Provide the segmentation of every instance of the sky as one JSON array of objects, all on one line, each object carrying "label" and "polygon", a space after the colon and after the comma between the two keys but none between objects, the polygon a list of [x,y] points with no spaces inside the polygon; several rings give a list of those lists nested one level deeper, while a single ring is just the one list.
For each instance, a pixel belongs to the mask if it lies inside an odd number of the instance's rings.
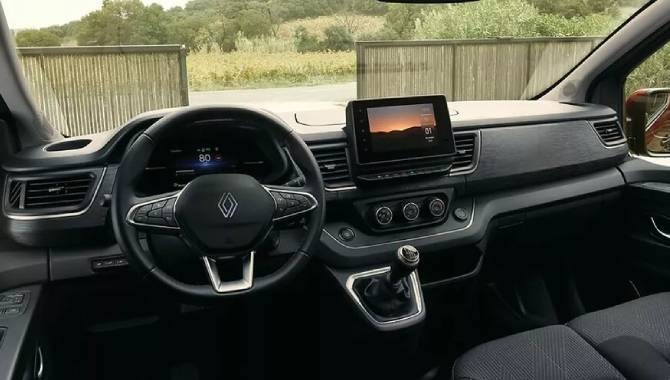
[{"label": "sky", "polygon": [[[3,9],[9,26],[12,29],[37,28],[66,23],[78,19],[94,10],[101,8],[102,0],[0,0]],[[188,0],[141,0],[146,4],[157,3],[167,9],[176,6],[183,6]]]}]

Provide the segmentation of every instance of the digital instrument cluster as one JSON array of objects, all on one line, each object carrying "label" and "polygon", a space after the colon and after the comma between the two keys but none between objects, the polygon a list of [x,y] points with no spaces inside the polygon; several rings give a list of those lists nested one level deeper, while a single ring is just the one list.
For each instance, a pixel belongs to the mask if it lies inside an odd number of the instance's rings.
[{"label": "digital instrument cluster", "polygon": [[215,125],[186,128],[183,135],[177,136],[156,148],[145,173],[141,186],[146,193],[158,193],[181,189],[192,180],[202,175],[222,173],[234,173],[251,175],[262,183],[272,183],[287,172],[285,154],[267,137],[242,128],[225,128]]}]

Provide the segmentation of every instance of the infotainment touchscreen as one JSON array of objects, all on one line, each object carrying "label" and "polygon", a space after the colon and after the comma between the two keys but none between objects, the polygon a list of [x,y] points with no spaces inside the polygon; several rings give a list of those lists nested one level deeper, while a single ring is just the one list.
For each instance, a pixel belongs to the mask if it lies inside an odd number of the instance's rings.
[{"label": "infotainment touchscreen", "polygon": [[356,150],[357,164],[370,164],[389,161],[419,159],[429,157],[448,156],[455,153],[452,130],[445,96],[418,96],[420,97],[391,98],[353,101],[348,104],[347,120]]}]

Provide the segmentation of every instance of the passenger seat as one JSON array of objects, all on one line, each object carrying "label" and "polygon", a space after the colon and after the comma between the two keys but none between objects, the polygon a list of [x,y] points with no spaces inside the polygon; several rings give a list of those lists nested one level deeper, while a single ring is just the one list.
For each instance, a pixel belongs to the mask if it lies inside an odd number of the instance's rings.
[{"label": "passenger seat", "polygon": [[472,349],[457,360],[453,368],[452,379],[457,380],[530,379],[557,380],[626,379],[623,375],[575,332],[566,326],[556,325],[517,334],[483,344]]},{"label": "passenger seat", "polygon": [[645,297],[610,308],[580,316],[565,326],[551,326],[517,334],[480,345],[465,353],[454,365],[451,379],[458,380],[518,379],[651,379],[670,379],[670,292]]}]

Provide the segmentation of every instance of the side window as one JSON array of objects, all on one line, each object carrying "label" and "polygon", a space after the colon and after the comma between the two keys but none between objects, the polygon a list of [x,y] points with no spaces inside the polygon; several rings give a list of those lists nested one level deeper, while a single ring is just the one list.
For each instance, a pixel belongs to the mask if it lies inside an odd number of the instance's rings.
[{"label": "side window", "polygon": [[638,66],[626,79],[625,128],[632,150],[638,154],[659,155],[670,155],[670,42]]}]

